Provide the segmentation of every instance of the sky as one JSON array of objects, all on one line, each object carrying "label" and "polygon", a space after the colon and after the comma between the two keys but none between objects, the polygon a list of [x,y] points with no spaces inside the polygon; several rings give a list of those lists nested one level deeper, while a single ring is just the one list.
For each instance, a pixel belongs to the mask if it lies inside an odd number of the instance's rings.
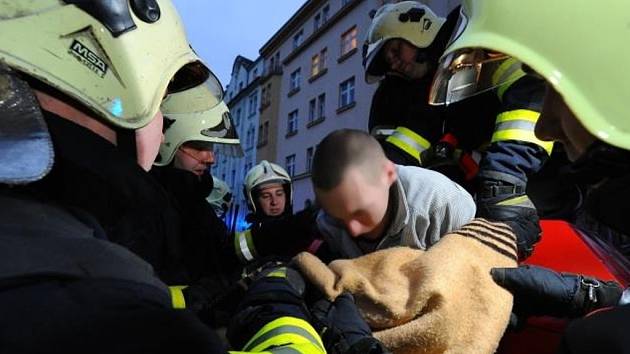
[{"label": "sky", "polygon": [[180,13],[190,41],[197,52],[211,68],[224,87],[229,83],[233,62],[238,54],[253,60],[259,56],[258,51],[282,26],[299,8],[306,0],[174,0],[175,5]]}]

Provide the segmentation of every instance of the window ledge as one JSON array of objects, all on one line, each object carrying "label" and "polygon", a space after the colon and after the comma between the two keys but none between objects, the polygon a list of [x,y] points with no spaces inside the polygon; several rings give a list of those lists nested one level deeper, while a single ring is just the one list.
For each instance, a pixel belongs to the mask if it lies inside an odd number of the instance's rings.
[{"label": "window ledge", "polygon": [[298,131],[296,130],[289,132],[286,133],[285,137],[287,138],[297,135]]},{"label": "window ledge", "polygon": [[268,103],[266,104],[264,104],[260,106],[259,111],[260,112],[262,112],[272,104]]},{"label": "window ledge", "polygon": [[336,111],[337,114],[339,114],[343,112],[351,109],[356,106],[356,101],[354,101],[342,107],[339,107]]},{"label": "window ledge", "polygon": [[326,68],[324,68],[315,75],[311,76],[308,80],[309,83],[311,83],[320,77],[327,73],[328,69]]},{"label": "window ledge", "polygon": [[290,97],[294,95],[300,91],[300,87],[296,87],[298,88],[295,88],[291,90],[287,93],[287,96]]},{"label": "window ledge", "polygon": [[309,178],[311,176],[311,172],[305,172],[298,175],[293,176],[292,179],[294,181]]},{"label": "window ledge", "polygon": [[307,128],[310,128],[317,125],[321,123],[325,120],[325,117],[323,116],[307,123]]},{"label": "window ledge", "polygon": [[348,52],[340,56],[337,60],[338,63],[340,63],[346,60],[350,57],[357,52],[357,48],[356,47],[354,48]]}]

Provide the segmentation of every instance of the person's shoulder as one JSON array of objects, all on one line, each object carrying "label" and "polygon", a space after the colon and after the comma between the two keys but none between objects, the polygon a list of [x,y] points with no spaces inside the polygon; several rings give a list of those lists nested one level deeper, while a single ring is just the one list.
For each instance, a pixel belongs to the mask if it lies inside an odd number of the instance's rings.
[{"label": "person's shoulder", "polygon": [[406,198],[412,201],[420,199],[421,200],[428,198],[434,199],[439,203],[447,203],[451,200],[455,199],[462,198],[472,201],[472,196],[462,187],[441,173],[421,167],[411,166],[403,166],[397,165],[398,174],[398,178],[405,192]]},{"label": "person's shoulder", "polygon": [[438,172],[428,169],[421,167],[416,166],[412,166],[396,165],[398,173],[399,179],[404,183],[408,182],[412,182],[422,184],[428,184],[444,182],[451,181],[448,177]]}]

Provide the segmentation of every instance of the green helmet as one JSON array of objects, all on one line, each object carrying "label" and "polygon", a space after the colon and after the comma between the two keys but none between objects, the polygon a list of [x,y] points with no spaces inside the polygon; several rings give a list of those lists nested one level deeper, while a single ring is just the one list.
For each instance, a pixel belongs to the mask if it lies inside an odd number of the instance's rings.
[{"label": "green helmet", "polygon": [[162,99],[167,91],[176,91],[197,85],[208,77],[208,71],[188,44],[179,16],[170,0],[92,0],[22,0],[18,1],[0,1],[0,62],[40,81],[75,99],[107,122],[122,128],[136,129],[148,124],[158,111]]},{"label": "green helmet", "polygon": [[212,207],[219,218],[222,218],[229,209],[232,203],[233,197],[231,190],[227,183],[222,180],[218,178],[213,176],[213,188],[210,194],[206,199],[207,201]]},{"label": "green helmet", "polygon": [[[497,52],[520,60],[546,79],[562,97],[581,123],[596,137],[609,144],[630,150],[630,121],[627,103],[629,91],[630,71],[625,69],[630,60],[630,46],[626,44],[628,39],[630,19],[630,5],[627,0],[612,0],[601,2],[586,0],[529,0],[524,2],[517,0],[465,0],[459,28],[454,35],[455,40],[446,51],[439,71],[434,82],[431,102],[438,103],[449,101],[445,97],[459,90],[470,91],[470,87],[479,86],[477,79],[487,70],[484,66],[497,67]],[[470,95],[455,95],[460,99]],[[477,92],[484,87],[478,87]]]},{"label": "green helmet", "polygon": [[[239,139],[228,108],[223,99],[223,91],[220,83],[214,75],[210,75],[204,83],[190,89],[168,95],[164,100],[161,106],[161,110],[165,118],[165,139],[161,146],[159,156],[154,165],[161,166],[168,165],[172,160],[178,148],[183,144],[187,142],[201,143],[204,149],[213,150],[218,150],[224,154],[232,156],[243,156]],[[216,149],[213,144],[219,144]]]},{"label": "green helmet", "polygon": [[363,62],[365,70],[365,81],[372,84],[382,78],[385,73],[384,63],[380,62],[379,53],[387,41],[393,39],[404,39],[418,48],[428,48],[433,42],[447,19],[435,14],[428,6],[416,1],[404,1],[397,3],[384,5],[378,9],[374,16],[367,33],[367,37],[364,45]]},{"label": "green helmet", "polygon": [[249,170],[245,178],[244,185],[244,193],[249,207],[252,212],[256,213],[257,209],[253,194],[256,190],[258,188],[266,184],[275,183],[279,183],[283,185],[287,194],[285,210],[289,210],[292,203],[292,184],[290,176],[284,168],[274,163],[263,160]]}]

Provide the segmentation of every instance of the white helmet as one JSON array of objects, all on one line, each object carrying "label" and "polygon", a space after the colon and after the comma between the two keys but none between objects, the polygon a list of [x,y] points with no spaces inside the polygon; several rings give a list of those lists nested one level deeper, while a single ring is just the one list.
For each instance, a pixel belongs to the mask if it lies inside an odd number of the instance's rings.
[{"label": "white helmet", "polygon": [[363,50],[363,63],[365,70],[365,79],[367,83],[375,83],[385,75],[386,65],[379,53],[387,41],[391,39],[403,39],[418,48],[427,48],[432,44],[447,19],[436,15],[427,5],[414,1],[403,1],[395,4],[385,4],[376,11],[367,34]]},{"label": "white helmet", "polygon": [[213,176],[213,188],[210,194],[206,199],[207,201],[212,207],[219,218],[222,218],[229,209],[232,203],[233,199],[233,195],[228,185],[222,180],[218,178]]},{"label": "white helmet", "polygon": [[205,149],[219,151],[225,155],[241,157],[243,155],[239,139],[228,108],[223,99],[223,91],[219,80],[211,73],[207,80],[202,84],[184,91],[168,95],[162,103],[161,108],[165,120],[164,141],[161,145],[159,156],[154,164],[158,166],[168,165],[172,160],[178,148],[183,144],[189,142],[195,142]]},{"label": "white helmet", "polygon": [[289,175],[284,168],[274,163],[264,160],[249,170],[245,178],[244,187],[244,192],[248,205],[248,206],[253,213],[257,213],[256,203],[252,194],[258,188],[265,184],[274,183],[279,183],[283,185],[287,194],[287,204],[285,207],[285,212],[290,209],[292,202],[292,183]]}]

